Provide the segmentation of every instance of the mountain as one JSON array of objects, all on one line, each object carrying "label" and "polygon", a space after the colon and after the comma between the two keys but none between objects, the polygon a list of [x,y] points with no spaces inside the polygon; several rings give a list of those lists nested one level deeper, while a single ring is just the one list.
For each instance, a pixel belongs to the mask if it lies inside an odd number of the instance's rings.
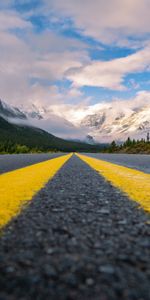
[{"label": "mountain", "polygon": [[63,139],[72,140],[79,140],[84,142],[88,142],[85,138],[87,134],[86,133],[87,130],[85,130],[79,127],[77,127],[70,121],[65,118],[61,115],[60,116],[55,114],[51,109],[52,108],[46,108],[42,106],[37,106],[33,104],[29,105],[30,106],[25,105],[25,106],[22,105],[18,108],[12,106],[1,100],[0,101],[1,105],[0,106],[0,116],[1,116],[11,123],[16,124],[21,124],[30,126],[43,129],[44,130],[57,136],[61,136]]},{"label": "mountain", "polygon": [[53,136],[55,135],[50,134],[45,131],[38,128],[26,126],[27,125],[19,125],[13,124],[9,122],[1,116],[0,117],[0,149],[1,147],[1,150],[3,145],[7,147],[9,146],[7,145],[13,145],[17,144],[26,146],[30,149],[36,148],[38,150],[44,151],[53,150],[69,152],[80,151],[89,151],[91,152],[96,151],[100,151],[101,147],[101,145],[89,145],[85,143],[81,143],[63,140],[63,139]]},{"label": "mountain", "polygon": [[28,125],[40,128],[54,135],[58,135],[66,139],[78,141],[81,140],[93,145],[97,142],[107,143],[115,140],[118,142],[126,140],[128,136],[136,139],[145,138],[148,132],[150,132],[150,100],[145,101],[116,101],[105,103],[100,103],[92,106],[79,107],[67,109],[66,112],[62,109],[55,111],[50,107],[46,108],[42,106],[37,107],[33,104],[25,109],[24,107],[17,108],[10,106],[1,100],[0,101],[0,115],[7,120],[12,123]]},{"label": "mountain", "polygon": [[96,142],[92,136],[88,135],[87,135],[85,140],[86,142],[87,143],[92,145],[96,144]]},{"label": "mountain", "polygon": [[4,101],[1,98],[0,100],[0,115],[5,118],[10,118],[15,119],[26,120],[30,118],[33,119],[41,120],[44,118],[43,115],[45,116],[49,111],[44,108],[45,107],[39,108],[33,104],[28,108],[29,109],[22,107],[24,106],[18,107],[20,108],[8,104]]},{"label": "mountain", "polygon": [[6,104],[5,102],[0,99],[0,116],[7,118],[15,118],[13,119],[17,118],[22,120],[26,120],[27,118],[26,114],[17,108]]},{"label": "mountain", "polygon": [[145,138],[148,131],[150,131],[150,105],[144,105],[146,106],[128,108],[117,106],[112,104],[106,107],[98,109],[97,111],[87,115],[80,121],[80,126],[84,127],[88,129],[89,135],[92,135],[95,139],[99,140],[100,139],[104,141],[109,141],[114,139],[119,141],[123,141],[129,136],[132,138]]}]

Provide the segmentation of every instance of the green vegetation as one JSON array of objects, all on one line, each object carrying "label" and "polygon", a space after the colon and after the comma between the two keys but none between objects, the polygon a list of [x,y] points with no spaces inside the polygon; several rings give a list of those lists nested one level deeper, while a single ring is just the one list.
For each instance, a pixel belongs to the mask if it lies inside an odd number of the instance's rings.
[{"label": "green vegetation", "polygon": [[128,138],[123,144],[119,145],[118,146],[114,140],[110,145],[105,151],[105,152],[112,153],[123,153],[140,154],[150,154],[150,146],[149,135],[148,133],[146,141],[145,139],[137,140]]},{"label": "green vegetation", "polygon": [[4,118],[0,117],[0,153],[18,153],[41,152],[50,152],[50,151],[54,152],[58,151],[69,152],[99,152],[105,145],[91,145],[84,143],[69,141],[64,140],[46,132],[43,130],[37,128],[12,124],[5,120]]}]

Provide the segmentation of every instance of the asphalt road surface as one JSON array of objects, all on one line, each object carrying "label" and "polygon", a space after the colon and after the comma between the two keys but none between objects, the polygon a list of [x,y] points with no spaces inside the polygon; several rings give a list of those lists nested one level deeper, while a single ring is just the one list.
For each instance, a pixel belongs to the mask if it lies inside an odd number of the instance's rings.
[{"label": "asphalt road surface", "polygon": [[0,239],[0,300],[56,300],[150,300],[150,259],[149,228],[150,224],[149,217],[143,210],[138,208],[136,202],[129,200],[127,196],[113,186],[76,156],[73,156],[59,171],[55,176],[33,199],[20,215],[10,222],[6,227]]},{"label": "asphalt road surface", "polygon": [[21,168],[31,165],[36,164],[36,163],[52,159],[53,158],[58,157],[63,154],[55,153],[57,154],[52,154],[48,153],[44,154],[43,153],[41,154],[22,154],[4,155],[0,155],[0,174],[11,171]]},{"label": "asphalt road surface", "polygon": [[92,157],[110,162],[121,165],[136,169],[142,171],[146,173],[150,173],[150,155],[131,154],[102,154],[104,153],[99,154],[95,154],[89,153],[91,154],[85,154],[87,155],[91,157]]}]

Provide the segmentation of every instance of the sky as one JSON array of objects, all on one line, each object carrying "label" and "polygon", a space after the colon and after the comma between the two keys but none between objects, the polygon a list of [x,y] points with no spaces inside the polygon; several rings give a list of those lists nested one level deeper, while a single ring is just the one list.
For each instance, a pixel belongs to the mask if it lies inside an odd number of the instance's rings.
[{"label": "sky", "polygon": [[136,99],[142,94],[142,102],[145,96],[150,95],[150,0],[77,0],[0,0],[0,98],[11,104],[29,106],[33,104],[51,108],[55,112],[59,111],[59,115],[72,109],[76,110],[80,107],[91,107],[96,104],[117,100],[122,102]]}]

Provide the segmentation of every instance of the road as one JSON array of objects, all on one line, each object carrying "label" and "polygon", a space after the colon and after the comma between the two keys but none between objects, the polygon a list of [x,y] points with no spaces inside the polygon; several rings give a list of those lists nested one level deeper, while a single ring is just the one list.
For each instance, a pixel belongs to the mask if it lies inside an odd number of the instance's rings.
[{"label": "road", "polygon": [[63,155],[58,153],[54,154],[47,153],[45,154],[41,153],[43,154],[22,154],[4,155],[0,155],[0,174],[11,171],[28,166],[33,164],[51,159],[59,156],[61,155]]},{"label": "road", "polygon": [[105,153],[98,154],[94,154],[90,153],[92,154],[86,154],[91,157],[92,157],[114,163],[132,168],[143,171],[143,172],[150,173],[150,155],[129,154],[103,154]]},{"label": "road", "polygon": [[[61,162],[62,165],[56,173],[39,192],[35,194],[29,204],[4,227],[0,240],[0,300],[29,300],[34,299],[41,300],[45,299],[60,300],[150,300],[150,287],[149,283],[150,275],[150,245],[149,241],[150,229],[150,222],[149,215],[143,209],[139,209],[137,202],[132,200],[103,176],[93,168],[83,161],[84,157],[80,158],[74,155],[71,158],[67,157],[65,163]],[[40,169],[46,163],[50,169],[53,162],[58,166],[59,158],[39,165]],[[6,178],[10,175],[8,171]],[[5,177],[5,173],[1,178]]]}]

